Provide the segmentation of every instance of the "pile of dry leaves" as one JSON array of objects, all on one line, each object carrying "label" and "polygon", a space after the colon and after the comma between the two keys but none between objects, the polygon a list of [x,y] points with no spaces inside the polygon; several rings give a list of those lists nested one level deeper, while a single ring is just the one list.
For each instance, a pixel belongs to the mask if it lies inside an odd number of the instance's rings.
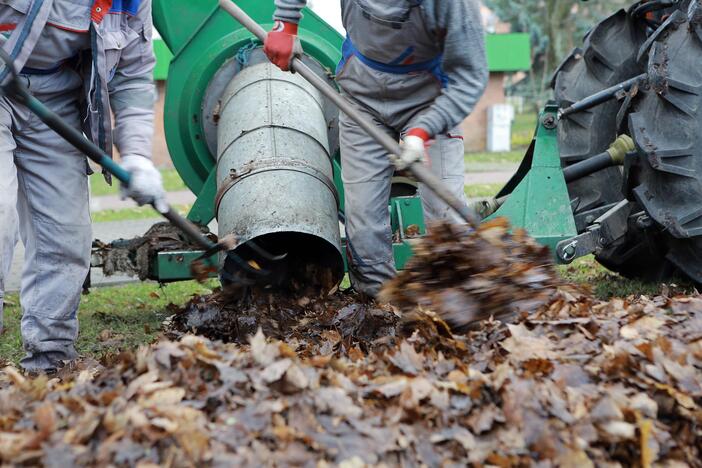
[{"label": "pile of dry leaves", "polygon": [[[0,462],[57,465],[91,464],[192,466],[201,464],[326,466],[324,462],[352,467],[365,464],[407,465],[484,464],[511,466],[540,462],[542,466],[647,465],[664,461],[669,466],[700,466],[702,449],[702,298],[644,298],[634,301],[597,302],[577,292],[561,289],[546,306],[506,327],[490,320],[465,336],[452,336],[444,323],[429,314],[416,313],[410,322],[398,319],[392,309],[357,303],[338,295],[334,314],[315,302],[305,305],[308,311],[288,332],[269,323],[256,324],[286,341],[267,338],[258,331],[246,345],[221,343],[190,335],[119,356],[109,367],[90,366],[63,380],[29,380],[10,368],[0,376]],[[326,316],[324,323],[305,323]]]},{"label": "pile of dry leaves", "polygon": [[[152,346],[125,353],[102,365],[86,362],[50,381],[44,376],[31,381],[10,367],[0,374],[0,463],[57,465],[174,466],[224,465],[233,466],[474,466],[702,466],[702,297],[657,297],[601,302],[574,288],[558,284],[542,249],[518,233],[507,235],[507,226],[499,220],[482,228],[479,236],[465,236],[451,228],[437,229],[420,245],[412,267],[385,291],[402,309],[365,301],[350,293],[284,298],[263,292],[234,300],[227,291],[195,299],[171,319],[168,335]],[[464,334],[453,334],[444,317],[454,326],[494,315],[513,317],[508,324],[488,318]],[[508,252],[510,262],[503,262],[495,252]]]}]

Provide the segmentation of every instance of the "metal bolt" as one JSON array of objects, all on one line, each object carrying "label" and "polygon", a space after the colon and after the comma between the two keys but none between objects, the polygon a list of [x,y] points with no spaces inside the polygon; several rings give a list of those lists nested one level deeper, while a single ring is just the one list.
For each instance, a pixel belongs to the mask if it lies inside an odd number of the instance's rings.
[{"label": "metal bolt", "polygon": [[604,237],[599,237],[598,242],[600,245],[605,246],[607,242],[607,239]]},{"label": "metal bolt", "polygon": [[574,258],[576,251],[575,247],[573,245],[569,245],[564,249],[563,256],[565,260],[569,260],[573,258]]},{"label": "metal bolt", "polygon": [[555,116],[551,114],[548,114],[543,118],[542,123],[546,129],[553,129],[557,127],[557,122]]},{"label": "metal bolt", "polygon": [[567,245],[560,250],[559,256],[564,262],[569,263],[574,259],[576,255],[576,251],[577,241],[573,241]]}]

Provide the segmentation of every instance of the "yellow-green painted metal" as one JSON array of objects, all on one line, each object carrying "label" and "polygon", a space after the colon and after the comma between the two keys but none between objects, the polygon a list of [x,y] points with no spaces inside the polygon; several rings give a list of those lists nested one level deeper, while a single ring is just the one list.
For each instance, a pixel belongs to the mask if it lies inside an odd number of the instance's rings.
[{"label": "yellow-green painted metal", "polygon": [[497,196],[510,196],[496,213],[487,219],[503,216],[509,219],[513,227],[523,228],[540,243],[547,246],[555,253],[556,244],[562,240],[576,236],[577,232],[565,180],[562,171],[558,148],[557,131],[557,105],[547,105],[540,116],[533,142],[520,168],[513,178]]},{"label": "yellow-green painted metal", "polygon": [[[215,167],[215,157],[210,153],[203,134],[202,104],[209,83],[225,61],[235,56],[239,50],[251,44],[253,36],[227,14],[218,8],[216,0],[153,0],[154,22],[167,46],[174,55],[169,70],[166,88],[165,109],[165,129],[168,146],[174,165],[190,190],[198,196],[198,200],[188,217],[192,220],[207,223],[214,217],[214,201],[215,189],[211,175]],[[305,51],[331,72],[341,58],[342,36],[310,10],[305,10],[305,16],[300,25],[300,35]],[[237,0],[237,4],[266,29],[273,26],[274,1],[250,0]]]}]

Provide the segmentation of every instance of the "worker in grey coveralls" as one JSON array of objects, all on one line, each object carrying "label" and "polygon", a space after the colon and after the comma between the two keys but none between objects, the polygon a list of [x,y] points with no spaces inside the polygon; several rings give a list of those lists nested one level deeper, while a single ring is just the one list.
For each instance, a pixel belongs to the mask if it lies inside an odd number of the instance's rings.
[{"label": "worker in grey coveralls", "polygon": [[[428,164],[455,196],[464,200],[464,146],[458,125],[470,114],[484,90],[488,76],[481,18],[476,0],[341,0],[343,23],[348,35],[343,47],[343,58],[337,69],[337,81],[343,93],[353,100],[367,117],[394,138],[402,139],[403,161],[413,161],[428,155]],[[343,113],[340,118],[341,152],[346,205],[346,228],[351,280],[356,289],[372,296],[376,295],[384,281],[395,275],[391,243],[392,236],[388,208],[393,166],[385,150]],[[302,52],[296,32],[306,0],[276,0],[275,25],[265,42],[265,50],[270,59],[283,70],[289,70],[292,58]],[[448,219],[460,221],[450,208],[425,188],[419,186],[426,220]]]},{"label": "worker in grey coveralls", "polygon": [[[0,27],[3,49],[14,58],[15,67],[31,92],[55,112],[111,155],[113,142],[121,154],[122,166],[132,174],[132,183],[122,191],[140,204],[163,197],[161,178],[150,159],[152,146],[154,89],[152,74],[155,62],[152,46],[151,0],[3,0],[0,5]],[[30,113],[26,107],[2,96],[0,103],[0,321],[2,316],[2,299],[18,232],[26,249],[20,299],[23,314],[21,328],[26,356],[20,363],[26,370],[49,371],[76,357],[74,343],[78,333],[77,313],[82,285],[89,270],[91,242],[87,159]],[[0,75],[4,81],[7,72],[3,69]]]}]

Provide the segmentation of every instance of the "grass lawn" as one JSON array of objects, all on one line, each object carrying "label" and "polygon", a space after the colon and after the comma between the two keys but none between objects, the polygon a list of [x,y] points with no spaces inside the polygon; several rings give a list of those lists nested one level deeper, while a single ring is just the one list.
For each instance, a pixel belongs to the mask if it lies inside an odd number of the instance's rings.
[{"label": "grass lawn", "polygon": [[520,149],[516,151],[488,153],[490,152],[468,153],[465,156],[465,163],[470,166],[475,165],[496,164],[494,165],[507,164],[511,165],[520,163],[524,156],[526,150]]},{"label": "grass lawn", "polygon": [[487,152],[467,153],[465,157],[465,161],[467,165],[484,165],[517,164],[521,162],[525,154],[527,148],[531,143],[534,133],[537,120],[536,114],[529,113],[516,115],[513,123],[512,132],[512,146],[513,150],[509,152],[501,152],[491,153]]},{"label": "grass lawn", "polygon": [[[91,213],[91,218],[94,223],[131,220],[146,219],[160,219],[160,215],[150,206],[145,206],[141,207],[137,207],[117,210],[103,210]],[[190,211],[191,205],[173,205],[174,209],[184,216]]]},{"label": "grass lawn", "polygon": [[[91,178],[91,195],[94,197],[98,196],[115,195],[119,195],[119,183],[115,180],[111,186],[107,184],[101,174],[95,174]],[[178,173],[173,167],[168,169],[162,169],[161,172],[163,179],[164,188],[168,192],[188,190]]]},{"label": "grass lawn", "polygon": [[[171,314],[167,308],[169,304],[183,305],[195,294],[207,294],[218,284],[214,280],[202,285],[193,281],[177,283],[162,286],[151,282],[130,284],[122,286],[92,289],[90,294],[82,297],[79,313],[80,331],[77,347],[80,354],[97,358],[152,342],[159,335],[162,321]],[[23,355],[20,333],[20,311],[18,296],[13,293],[6,297],[5,318],[5,331],[0,337],[0,362],[4,360],[17,362]]]},{"label": "grass lawn", "polygon": [[516,115],[512,128],[512,147],[515,148],[528,147],[533,138],[538,117],[536,113],[525,113]]},{"label": "grass lawn", "polygon": [[606,300],[613,297],[625,297],[633,295],[657,295],[665,291],[682,294],[691,294],[695,292],[695,286],[687,283],[670,284],[666,285],[628,279],[617,274],[609,271],[595,261],[593,255],[578,259],[569,265],[561,265],[557,266],[558,273],[568,281],[579,285],[590,286],[594,295],[600,299]]}]

